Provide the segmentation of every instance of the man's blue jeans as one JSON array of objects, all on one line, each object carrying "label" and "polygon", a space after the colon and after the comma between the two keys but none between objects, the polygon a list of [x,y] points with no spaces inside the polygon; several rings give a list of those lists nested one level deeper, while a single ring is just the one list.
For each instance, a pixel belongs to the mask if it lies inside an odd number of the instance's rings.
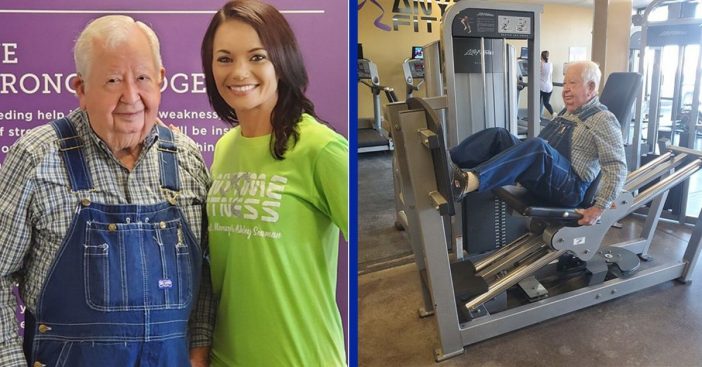
[{"label": "man's blue jeans", "polygon": [[519,183],[547,204],[570,207],[575,207],[582,202],[584,194],[589,186],[589,182],[582,182],[571,166],[570,161],[541,138],[530,138],[522,142],[503,128],[490,128],[471,135],[449,151],[451,159],[458,167],[472,171],[479,176],[479,193],[501,186]]}]

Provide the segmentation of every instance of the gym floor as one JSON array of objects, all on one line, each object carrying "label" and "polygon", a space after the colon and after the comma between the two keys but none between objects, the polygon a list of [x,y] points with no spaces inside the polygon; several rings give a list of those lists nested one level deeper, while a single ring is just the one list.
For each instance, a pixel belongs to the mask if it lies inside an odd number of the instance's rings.
[{"label": "gym floor", "polygon": [[375,152],[358,155],[358,209],[358,270],[360,274],[384,269],[390,267],[414,262],[411,248],[402,232],[397,230],[394,225],[395,219],[394,189],[392,175],[392,152]]},{"label": "gym floor", "polygon": [[[359,204],[358,349],[360,366],[479,366],[496,367],[521,366],[702,366],[702,302],[702,269],[699,265],[691,284],[687,285],[672,281],[465,347],[464,354],[440,363],[434,361],[433,350],[439,346],[435,317],[419,318],[417,312],[422,303],[420,283],[411,251],[404,234],[394,228],[394,208],[390,152],[359,156]],[[690,237],[691,228],[668,222],[661,222],[655,236],[651,250],[654,260],[672,256],[679,258]],[[624,220],[623,229],[610,229],[604,242],[613,243],[635,237],[643,222],[642,217],[633,215]]]}]

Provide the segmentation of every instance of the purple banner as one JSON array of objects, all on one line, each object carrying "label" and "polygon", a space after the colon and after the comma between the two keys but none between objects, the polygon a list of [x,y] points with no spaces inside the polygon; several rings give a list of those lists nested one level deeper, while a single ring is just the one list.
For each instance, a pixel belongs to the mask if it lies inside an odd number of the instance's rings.
[{"label": "purple banner", "polygon": [[[206,28],[213,14],[225,1],[164,0],[147,2],[131,0],[86,1],[70,0],[57,1],[43,0],[24,2],[0,0],[0,108],[0,162],[2,162],[10,146],[29,129],[61,117],[79,105],[70,84],[75,71],[72,55],[74,40],[89,20],[108,14],[125,14],[150,25],[159,36],[166,78],[163,88],[160,116],[165,123],[175,125],[198,143],[207,164],[211,164],[215,141],[229,128],[216,117],[208,104],[200,60],[200,44]],[[348,137],[348,4],[340,1],[312,0],[269,0],[286,16],[296,34],[310,78],[310,84],[307,94],[315,104],[318,115],[329,123],[341,134]],[[345,331],[348,336],[348,245],[341,240],[337,298],[343,318]]]}]

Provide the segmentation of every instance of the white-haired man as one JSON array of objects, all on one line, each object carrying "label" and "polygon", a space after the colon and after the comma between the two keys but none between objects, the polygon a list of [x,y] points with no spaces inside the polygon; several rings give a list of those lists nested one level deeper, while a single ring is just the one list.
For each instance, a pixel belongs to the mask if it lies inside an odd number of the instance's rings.
[{"label": "white-haired man", "polygon": [[485,191],[508,184],[519,183],[536,196],[550,204],[574,207],[581,205],[586,191],[601,171],[601,181],[592,206],[578,210],[583,216],[578,223],[584,225],[594,224],[605,209],[609,207],[620,191],[627,175],[627,169],[620,126],[615,116],[600,103],[597,94],[601,73],[597,64],[589,60],[569,63],[564,79],[562,95],[565,107],[552,122],[543,129],[538,137],[521,141],[502,128],[490,128],[472,135],[450,150],[451,159],[454,163],[452,187],[456,200],[460,200],[468,193],[474,191]]},{"label": "white-haired man", "polygon": [[[189,366],[189,349],[209,345],[211,316],[204,312],[192,312],[195,303],[210,301],[209,272],[202,260],[201,225],[209,178],[196,143],[156,122],[164,73],[157,37],[149,27],[126,16],[105,16],[90,22],[77,39],[74,54],[78,76],[72,82],[81,106],[64,118],[28,132],[12,147],[0,172],[0,366]],[[24,354],[14,318],[15,301],[9,290],[16,280],[28,311]]]}]

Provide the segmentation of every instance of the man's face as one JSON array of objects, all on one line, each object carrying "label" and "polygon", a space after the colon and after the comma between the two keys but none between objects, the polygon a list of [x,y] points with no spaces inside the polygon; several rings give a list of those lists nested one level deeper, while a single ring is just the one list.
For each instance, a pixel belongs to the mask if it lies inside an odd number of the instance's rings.
[{"label": "man's face", "polygon": [[595,84],[592,82],[584,83],[582,77],[583,67],[579,65],[573,65],[567,68],[563,83],[562,95],[567,111],[571,113],[592,99],[596,95]]},{"label": "man's face", "polygon": [[139,145],[157,121],[157,112],[160,102],[160,83],[164,75],[164,69],[155,64],[147,37],[136,25],[132,30],[127,41],[113,48],[106,48],[102,40],[94,40],[93,57],[86,75],[74,79],[74,86],[78,96],[81,108],[87,111],[91,126],[96,133],[113,151],[133,148]]}]

